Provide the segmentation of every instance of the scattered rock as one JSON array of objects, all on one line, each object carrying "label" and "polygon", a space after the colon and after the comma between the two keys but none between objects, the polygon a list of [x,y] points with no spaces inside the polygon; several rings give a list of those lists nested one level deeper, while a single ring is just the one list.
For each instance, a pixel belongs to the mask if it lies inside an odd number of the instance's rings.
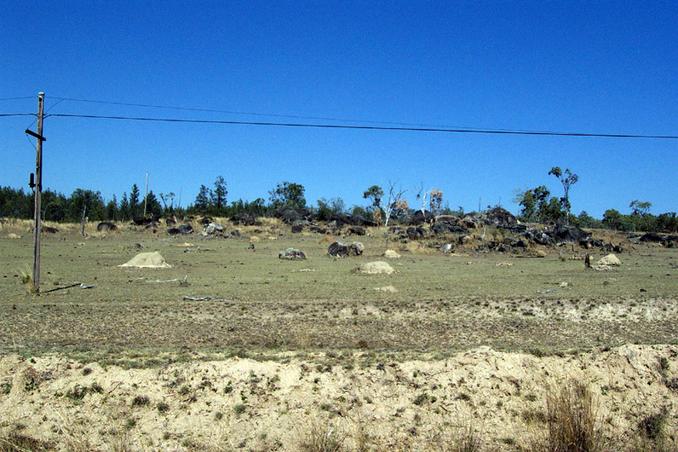
[{"label": "scattered rock", "polygon": [[543,245],[552,245],[554,242],[553,238],[545,232],[540,230],[532,229],[533,230],[528,230],[523,233],[524,237],[538,244]]},{"label": "scattered rock", "polygon": [[579,228],[575,226],[571,225],[559,224],[555,224],[549,231],[551,237],[557,242],[579,242],[587,240],[591,235],[590,233],[586,232]]},{"label": "scattered rock", "polygon": [[291,232],[296,234],[302,232],[304,228],[304,224],[300,222],[297,222],[291,226]]},{"label": "scattered rock", "polygon": [[211,222],[204,228],[203,235],[208,235],[223,234],[224,229],[223,225],[217,223]]},{"label": "scattered rock", "polygon": [[279,259],[290,260],[305,260],[306,256],[303,251],[295,248],[287,248],[286,250],[280,251],[278,255]]},{"label": "scattered rock", "polygon": [[170,264],[167,264],[163,256],[158,252],[148,252],[144,253],[140,253],[130,260],[124,264],[119,265],[119,267],[149,268],[171,268]]},{"label": "scattered rock", "polygon": [[398,293],[398,291],[394,286],[390,285],[388,286],[374,288],[376,289],[373,289],[379,292],[392,293]]},{"label": "scattered rock", "polygon": [[437,235],[440,234],[453,233],[457,233],[464,234],[468,232],[467,228],[456,223],[451,221],[437,221],[431,228],[432,232]]},{"label": "scattered rock", "polygon": [[117,227],[114,223],[110,222],[101,222],[97,224],[96,230],[99,232],[116,231]]},{"label": "scattered rock", "polygon": [[362,236],[366,235],[366,230],[364,227],[360,226],[352,226],[348,228],[348,233],[354,235],[358,235]]},{"label": "scattered rock", "polygon": [[449,254],[453,249],[453,245],[450,243],[446,243],[448,244],[443,244],[440,248],[440,250],[445,254]]},{"label": "scattered rock", "polygon": [[257,220],[256,216],[248,213],[239,213],[231,217],[230,221],[235,225],[254,226],[259,224]]},{"label": "scattered rock", "polygon": [[388,249],[384,252],[384,257],[390,259],[398,259],[402,256],[399,253],[394,250]]},{"label": "scattered rock", "polygon": [[249,238],[249,242],[251,243],[255,243],[260,241],[260,238],[257,236],[252,236]]},{"label": "scattered rock", "polygon": [[666,241],[667,239],[666,237],[658,233],[654,232],[647,232],[638,239],[642,242],[650,242],[661,243]]},{"label": "scattered rock", "polygon": [[320,234],[326,234],[327,232],[327,228],[317,225],[311,225],[310,227],[309,225],[309,230],[312,232]]},{"label": "scattered rock", "polygon": [[21,239],[21,236],[14,233],[10,233],[5,236],[9,239]]},{"label": "scattered rock", "polygon": [[374,275],[379,274],[383,274],[390,275],[396,271],[387,263],[383,261],[373,261],[375,262],[364,263],[356,270],[360,273]]},{"label": "scattered rock", "polygon": [[496,207],[489,210],[484,213],[483,218],[485,224],[498,226],[496,227],[508,228],[512,227],[518,224],[516,217],[507,210],[500,207]]},{"label": "scattered rock", "polygon": [[167,231],[169,235],[188,234],[189,234],[193,233],[193,229],[191,225],[189,224],[182,224],[177,227],[169,228]]},{"label": "scattered rock", "polygon": [[507,262],[497,262],[495,266],[498,267],[512,267],[513,265],[513,263]]},{"label": "scattered rock", "polygon": [[426,233],[424,229],[420,226],[416,226],[418,227],[408,227],[406,231],[407,238],[411,240],[415,240],[420,239],[425,237]]},{"label": "scattered rock", "polygon": [[348,245],[342,242],[336,241],[329,245],[328,249],[328,253],[330,256],[337,257],[358,256],[363,254],[364,250],[364,245],[360,242],[353,242],[352,244]]},{"label": "scattered rock", "polygon": [[598,261],[596,265],[599,266],[620,266],[621,262],[616,255],[612,254],[608,254],[608,255],[602,258]]}]

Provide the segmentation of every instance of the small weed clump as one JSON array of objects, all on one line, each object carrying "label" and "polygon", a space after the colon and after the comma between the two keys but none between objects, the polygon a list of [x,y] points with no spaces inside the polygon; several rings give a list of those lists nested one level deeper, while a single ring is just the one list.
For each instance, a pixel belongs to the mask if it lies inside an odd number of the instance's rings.
[{"label": "small weed clump", "polygon": [[159,413],[167,413],[169,410],[170,409],[169,404],[168,404],[165,402],[159,402],[157,405],[157,409]]},{"label": "small weed clump", "polygon": [[239,403],[237,403],[233,408],[234,413],[239,416],[245,412],[247,408],[245,404]]},{"label": "small weed clump", "polygon": [[662,438],[664,432],[664,428],[667,416],[667,411],[661,411],[661,412],[648,416],[641,420],[639,424],[640,429],[644,436],[653,441],[656,441]]},{"label": "small weed clump", "polygon": [[191,388],[187,385],[183,385],[178,391],[180,395],[185,396],[189,394]]},{"label": "small weed clump", "polygon": [[77,403],[82,401],[86,395],[92,393],[96,393],[100,394],[104,392],[103,387],[95,382],[89,387],[76,384],[70,389],[66,392],[65,397]]},{"label": "small weed clump", "polygon": [[24,388],[26,392],[32,392],[38,388],[43,379],[42,375],[33,367],[28,367],[23,374],[24,384]]},{"label": "small weed clump", "polygon": [[89,393],[89,388],[77,384],[66,392],[65,396],[73,401],[80,401]]},{"label": "small weed clump", "polygon": [[303,452],[341,452],[346,450],[344,444],[345,440],[345,436],[343,435],[330,425],[322,426],[316,423],[311,426],[307,431],[302,434],[299,443],[299,450]]},{"label": "small weed clump", "polygon": [[150,401],[149,397],[145,395],[136,395],[132,401],[132,406],[138,407],[145,406],[149,405]]},{"label": "small weed clump", "polygon": [[413,401],[414,405],[420,406],[424,404],[429,401],[429,395],[425,392],[422,393],[418,395],[417,395]]}]

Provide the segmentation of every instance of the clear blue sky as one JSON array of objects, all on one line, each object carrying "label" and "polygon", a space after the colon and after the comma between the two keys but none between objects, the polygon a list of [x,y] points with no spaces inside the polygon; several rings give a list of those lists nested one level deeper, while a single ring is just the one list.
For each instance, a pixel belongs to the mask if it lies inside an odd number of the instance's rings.
[{"label": "clear blue sky", "polygon": [[[326,1],[88,1],[42,2],[5,0],[0,3],[0,97],[31,96],[44,89],[49,112],[231,119],[277,119],[220,113],[187,112],[54,101],[51,96],[210,108],[237,111],[490,128],[678,134],[678,1],[521,2],[517,1]],[[398,181],[413,199],[418,186],[442,188],[451,207],[462,206],[468,210],[498,202],[515,211],[514,191],[546,183],[558,195],[561,187],[547,172],[553,166],[569,167],[581,177],[570,193],[574,212],[585,210],[599,217],[607,207],[627,211],[631,199],[650,200],[655,213],[678,209],[678,141],[491,136],[175,124],[132,123],[49,117],[45,123],[45,186],[68,193],[78,186],[100,190],[107,199],[143,182],[148,170],[154,192],[181,192],[183,205],[193,200],[201,182],[210,186],[218,174],[226,177],[230,199],[264,197],[277,182],[287,180],[304,184],[309,202],[321,197],[341,197],[349,204],[364,204],[360,193],[370,185]],[[34,154],[23,133],[31,118],[0,118],[0,185],[24,186],[34,165]],[[0,112],[34,112],[37,104],[34,98],[0,102]]]}]

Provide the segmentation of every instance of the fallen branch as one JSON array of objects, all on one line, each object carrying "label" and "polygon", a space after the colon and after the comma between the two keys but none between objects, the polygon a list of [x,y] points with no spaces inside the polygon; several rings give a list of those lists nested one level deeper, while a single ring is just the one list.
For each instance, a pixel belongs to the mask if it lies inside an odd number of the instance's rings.
[{"label": "fallen branch", "polygon": [[49,293],[53,292],[70,288],[77,287],[84,289],[90,289],[95,287],[95,285],[87,285],[83,283],[77,282],[76,283],[70,284],[65,286],[59,287],[44,291],[41,293]]}]

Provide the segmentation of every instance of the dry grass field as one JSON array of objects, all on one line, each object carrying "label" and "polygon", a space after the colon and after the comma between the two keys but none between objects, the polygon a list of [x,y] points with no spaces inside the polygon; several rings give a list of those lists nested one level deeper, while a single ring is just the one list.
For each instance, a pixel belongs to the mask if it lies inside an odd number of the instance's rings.
[{"label": "dry grass field", "polygon": [[[30,295],[23,275],[30,272],[32,245],[29,224],[16,221],[0,229],[0,412],[1,450],[45,449],[94,450],[545,450],[554,433],[553,399],[573,378],[584,385],[574,393],[580,401],[588,390],[597,409],[595,419],[603,450],[672,450],[676,445],[678,391],[678,250],[655,246],[625,244],[621,266],[607,272],[585,271],[581,251],[567,247],[538,259],[463,250],[447,256],[433,248],[385,240],[383,231],[372,230],[368,236],[347,238],[365,243],[364,256],[336,259],[326,256],[328,237],[311,233],[293,234],[277,222],[241,229],[242,237],[206,238],[197,233],[176,237],[125,228],[122,232],[98,233],[88,224],[88,237],[79,236],[76,226],[59,226],[60,232],[43,237],[42,296]],[[117,267],[141,252],[159,251],[172,269],[134,269]],[[390,275],[364,275],[354,271],[361,263],[384,259],[397,271]],[[301,248],[309,258],[303,262],[278,260],[278,252],[288,247]],[[77,288],[44,292],[77,282],[95,287]],[[402,254],[398,260],[382,257],[386,248]]]}]

